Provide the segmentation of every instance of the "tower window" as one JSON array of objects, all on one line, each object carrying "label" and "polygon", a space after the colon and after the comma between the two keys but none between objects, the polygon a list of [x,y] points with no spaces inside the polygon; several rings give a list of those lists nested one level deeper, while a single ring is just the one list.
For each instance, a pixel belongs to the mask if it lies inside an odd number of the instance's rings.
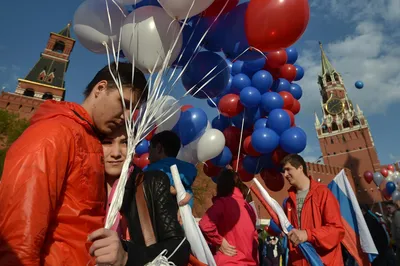
[{"label": "tower window", "polygon": [[354,117],[353,120],[353,125],[360,125],[360,119],[359,121],[358,117]]},{"label": "tower window", "polygon": [[334,141],[332,137],[331,140],[331,144],[334,144]]},{"label": "tower window", "polygon": [[65,48],[65,43],[62,41],[56,41],[55,46],[54,44],[53,50],[54,52],[63,53]]},{"label": "tower window", "polygon": [[344,135],[342,135],[342,138],[343,142],[346,142],[346,139]]},{"label": "tower window", "polygon": [[336,73],[335,72],[334,77],[335,81],[340,82],[339,75]]},{"label": "tower window", "polygon": [[52,93],[48,92],[46,92],[42,97],[42,99],[46,100],[53,99],[53,97]]},{"label": "tower window", "polygon": [[331,82],[332,80],[331,81],[331,77],[328,73],[326,76],[326,82]]},{"label": "tower window", "polygon": [[344,120],[343,124],[343,128],[349,128],[350,127],[350,123],[346,120]]},{"label": "tower window", "polygon": [[35,93],[33,89],[28,88],[27,90],[26,88],[23,94],[24,96],[33,97],[34,97]]},{"label": "tower window", "polygon": [[348,148],[347,150],[346,148],[346,152],[349,152]]},{"label": "tower window", "polygon": [[332,131],[334,131],[338,130],[338,127],[336,123],[334,121],[332,124]]}]

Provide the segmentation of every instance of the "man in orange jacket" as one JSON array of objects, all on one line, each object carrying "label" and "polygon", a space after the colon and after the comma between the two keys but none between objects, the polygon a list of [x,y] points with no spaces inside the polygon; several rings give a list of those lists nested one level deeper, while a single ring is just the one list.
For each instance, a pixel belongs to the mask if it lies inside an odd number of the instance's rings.
[{"label": "man in orange jacket", "polygon": [[[132,91],[133,107],[144,91],[147,83],[146,78],[139,70],[135,70],[132,87],[132,65],[128,63],[119,63],[118,70],[124,93],[124,99],[122,99],[107,66],[100,70],[89,84],[84,93],[85,99],[82,105],[68,102],[47,101],[43,103],[31,119],[31,124],[16,142],[11,147],[7,154],[0,189],[0,265],[58,265],[75,266],[95,265],[85,245],[88,235],[99,228],[103,227],[107,199],[102,146],[100,140],[104,135],[108,135],[122,125],[124,111],[122,100],[129,106]],[[114,63],[111,68],[116,76],[116,67]]]},{"label": "man in orange jacket", "polygon": [[298,247],[299,243],[310,242],[323,261],[324,265],[331,266],[343,265],[342,253],[340,244],[345,232],[341,220],[341,216],[338,202],[327,186],[315,181],[307,175],[306,163],[302,157],[296,154],[290,154],[285,157],[281,163],[283,168],[283,172],[284,176],[292,186],[289,190],[289,197],[284,206],[285,211],[288,218],[294,228],[288,235],[289,243],[289,261],[288,265],[299,266],[304,266],[308,265],[307,261]]}]

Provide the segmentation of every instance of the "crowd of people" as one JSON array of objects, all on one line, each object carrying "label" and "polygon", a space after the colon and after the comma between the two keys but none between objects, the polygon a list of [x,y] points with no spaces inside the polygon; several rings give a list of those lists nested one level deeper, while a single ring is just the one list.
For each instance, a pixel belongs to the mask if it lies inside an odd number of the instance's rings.
[{"label": "crowd of people", "polygon": [[[153,136],[150,142],[149,153],[150,164],[143,170],[133,164],[129,171],[129,176],[120,213],[111,229],[104,229],[104,221],[127,155],[127,136],[124,124],[124,110],[120,102],[133,100],[132,106],[145,100],[147,82],[144,74],[127,63],[120,63],[118,69],[126,99],[122,99],[107,66],[100,70],[86,88],[84,101],[81,105],[68,102],[45,101],[33,117],[30,126],[8,151],[0,187],[0,265],[144,265],[152,261],[165,249],[172,255],[169,261],[177,265],[204,265],[191,254],[190,244],[186,239],[178,211],[179,205],[193,204],[193,194],[192,185],[197,175],[196,166],[176,159],[181,146],[180,138],[171,131],[164,131]],[[248,187],[241,182],[240,176],[231,169],[222,170],[216,179],[217,185],[212,205],[200,220],[199,226],[213,253],[216,265],[261,265],[265,266],[290,265],[308,265],[298,245],[308,241],[315,249],[325,266],[350,265],[341,244],[345,233],[337,200],[327,187],[309,177],[305,161],[300,155],[290,154],[281,163],[283,175],[291,186],[284,207],[287,216],[294,228],[287,236],[268,236],[260,238],[256,225],[256,214],[252,206]],[[382,222],[364,205],[364,216],[380,254],[372,265],[395,265],[395,253],[400,256],[400,248],[390,250],[390,233],[395,242],[400,243],[400,213],[394,204],[387,205],[391,221]],[[171,165],[177,165],[187,196],[177,204],[176,191],[170,170]],[[116,72],[114,64],[111,69]]]}]

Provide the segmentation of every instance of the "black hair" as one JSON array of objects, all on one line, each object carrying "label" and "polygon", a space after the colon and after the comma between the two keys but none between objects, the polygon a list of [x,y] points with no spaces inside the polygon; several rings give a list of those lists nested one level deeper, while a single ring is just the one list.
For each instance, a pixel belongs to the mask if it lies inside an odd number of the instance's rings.
[{"label": "black hair", "polygon": [[[122,86],[130,86],[134,90],[139,92],[141,97],[140,101],[142,102],[146,100],[147,93],[143,93],[147,90],[147,81],[144,74],[140,70],[136,68],[134,70],[134,74],[133,85],[132,82],[133,68],[131,63],[123,62],[118,62],[118,71],[121,81]],[[117,75],[116,65],[114,61],[109,68],[108,64],[102,68],[95,76],[92,80],[87,86],[84,92],[85,99],[89,96],[95,86],[101,81],[105,80],[108,84],[108,89],[116,88],[116,85],[112,76],[110,72],[110,67],[112,71],[115,78]]]},{"label": "black hair", "polygon": [[249,193],[249,198],[247,197],[249,189],[247,187],[241,180],[239,176],[236,172],[231,169],[225,169],[220,172],[220,173],[217,178],[217,197],[226,197],[232,195],[233,192],[235,187],[239,189],[240,190],[242,194],[244,199],[248,200],[246,201],[251,201],[251,196]]},{"label": "black hair", "polygon": [[294,167],[297,169],[301,166],[303,167],[303,172],[307,177],[308,175],[307,170],[307,166],[305,160],[304,162],[304,158],[297,154],[290,154],[286,156],[285,156],[281,162],[281,166],[284,167],[285,164],[289,163]]},{"label": "black hair", "polygon": [[180,139],[177,134],[171,131],[163,131],[159,133],[154,135],[151,140],[149,144],[153,147],[155,147],[159,144],[161,145],[163,149],[166,156],[171,157],[176,157],[178,154],[181,147],[181,143]]}]

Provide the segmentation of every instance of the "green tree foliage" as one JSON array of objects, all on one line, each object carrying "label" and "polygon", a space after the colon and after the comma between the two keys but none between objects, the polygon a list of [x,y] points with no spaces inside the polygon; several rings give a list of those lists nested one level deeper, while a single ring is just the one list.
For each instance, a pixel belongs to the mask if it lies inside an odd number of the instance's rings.
[{"label": "green tree foliage", "polygon": [[8,112],[4,110],[0,110],[0,148],[1,146],[0,153],[0,179],[1,177],[4,165],[4,161],[6,156],[7,151],[11,145],[23,132],[29,125],[29,122],[25,119],[19,119],[18,115]]}]

